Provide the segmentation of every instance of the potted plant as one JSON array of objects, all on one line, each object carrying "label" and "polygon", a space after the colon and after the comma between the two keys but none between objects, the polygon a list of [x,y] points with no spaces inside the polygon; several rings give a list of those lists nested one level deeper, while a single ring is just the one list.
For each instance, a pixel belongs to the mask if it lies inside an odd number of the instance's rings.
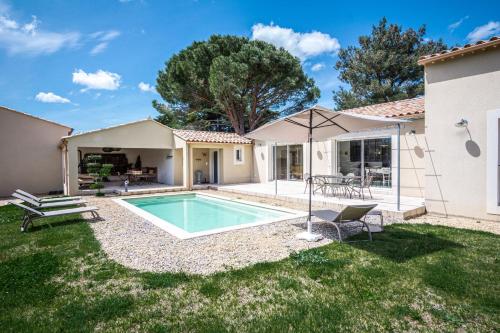
[{"label": "potted plant", "polygon": [[141,170],[142,167],[142,163],[140,155],[138,155],[134,166],[136,170]]},{"label": "potted plant", "polygon": [[86,157],[86,165],[88,174],[94,179],[94,183],[90,185],[90,188],[97,189],[96,196],[104,196],[104,193],[100,192],[103,187],[104,189],[103,180],[105,177],[109,176],[113,167],[113,164],[101,164],[102,156],[100,155],[90,155]]}]

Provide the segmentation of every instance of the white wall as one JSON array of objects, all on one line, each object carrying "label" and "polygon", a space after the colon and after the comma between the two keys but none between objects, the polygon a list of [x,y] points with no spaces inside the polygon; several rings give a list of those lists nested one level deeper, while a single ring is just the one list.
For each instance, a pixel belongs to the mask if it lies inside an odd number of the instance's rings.
[{"label": "white wall", "polygon": [[[473,54],[425,66],[425,68],[426,148],[429,152],[429,158],[426,158],[426,185],[425,194],[427,210],[434,213],[472,217],[481,219],[500,220],[500,216],[487,213],[487,115],[490,110],[500,109],[500,50],[498,49],[479,51]],[[468,129],[454,127],[461,117],[469,121]]]},{"label": "white wall", "polygon": [[271,158],[272,158],[272,151],[273,147],[272,144],[265,143],[267,142],[255,140],[253,147],[253,181],[260,183],[266,182],[272,180],[272,168],[273,166]]}]

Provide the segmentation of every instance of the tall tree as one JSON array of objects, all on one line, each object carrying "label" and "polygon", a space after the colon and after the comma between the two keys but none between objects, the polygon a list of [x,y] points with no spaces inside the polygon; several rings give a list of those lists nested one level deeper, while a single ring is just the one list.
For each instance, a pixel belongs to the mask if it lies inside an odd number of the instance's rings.
[{"label": "tall tree", "polygon": [[205,129],[215,122],[224,128],[232,127],[235,132],[241,135],[256,128],[262,124],[281,115],[287,114],[306,107],[316,102],[319,96],[319,90],[312,79],[306,76],[298,59],[282,48],[278,48],[266,42],[248,39],[244,37],[214,35],[207,41],[194,43],[168,60],[164,69],[158,73],[156,89],[167,104],[153,101],[153,106],[161,113],[157,120],[174,127],[191,127],[197,129]]},{"label": "tall tree", "polygon": [[336,103],[336,108],[339,110],[372,104],[416,97],[424,93],[423,68],[417,64],[418,58],[423,55],[438,52],[447,48],[441,39],[436,41],[424,39],[426,31],[424,24],[417,31],[410,28],[404,31],[400,25],[388,24],[386,18],[382,18],[377,26],[373,26],[371,35],[358,37],[359,46],[350,46],[339,51],[339,58],[335,67],[340,72],[339,79],[350,86],[350,90],[343,88],[333,92],[333,98]]}]

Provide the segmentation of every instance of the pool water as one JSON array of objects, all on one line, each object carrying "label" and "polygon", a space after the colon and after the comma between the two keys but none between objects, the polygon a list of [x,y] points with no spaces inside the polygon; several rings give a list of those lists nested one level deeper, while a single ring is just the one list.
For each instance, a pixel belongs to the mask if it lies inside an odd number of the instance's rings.
[{"label": "pool water", "polygon": [[181,195],[171,195],[129,199],[125,199],[124,201],[153,215],[187,232],[191,233],[200,232],[229,227],[267,221],[273,221],[281,219],[291,218],[295,215],[288,212],[222,199],[204,195],[190,194],[183,194]]}]

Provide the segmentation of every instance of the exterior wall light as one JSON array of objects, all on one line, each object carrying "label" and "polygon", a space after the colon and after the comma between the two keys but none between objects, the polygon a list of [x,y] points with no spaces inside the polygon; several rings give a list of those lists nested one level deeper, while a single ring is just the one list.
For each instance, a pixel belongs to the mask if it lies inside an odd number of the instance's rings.
[{"label": "exterior wall light", "polygon": [[408,135],[412,135],[412,136],[416,134],[416,130],[415,129],[411,129],[408,133]]},{"label": "exterior wall light", "polygon": [[467,120],[462,118],[462,119],[454,125],[457,127],[464,128],[465,126],[465,129],[468,125],[468,121]]}]

